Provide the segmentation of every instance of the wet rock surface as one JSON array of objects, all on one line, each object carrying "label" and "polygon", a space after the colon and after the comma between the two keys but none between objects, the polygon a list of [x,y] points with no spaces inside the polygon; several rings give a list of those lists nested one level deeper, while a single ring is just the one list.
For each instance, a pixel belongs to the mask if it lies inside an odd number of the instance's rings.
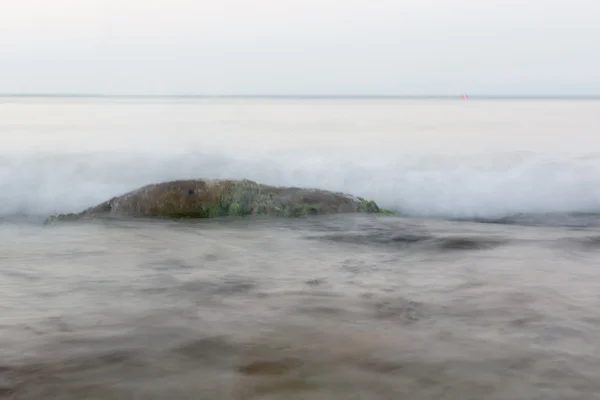
[{"label": "wet rock surface", "polygon": [[48,217],[46,223],[92,218],[114,216],[154,217],[175,219],[190,218],[212,218],[216,217],[260,215],[286,217],[299,217],[307,215],[357,213],[392,214],[390,211],[382,209],[373,201],[343,193],[324,190],[292,187],[279,187],[260,184],[250,180],[220,180],[198,179],[196,180],[180,180],[148,185],[114,198],[75,214],[61,214]]}]

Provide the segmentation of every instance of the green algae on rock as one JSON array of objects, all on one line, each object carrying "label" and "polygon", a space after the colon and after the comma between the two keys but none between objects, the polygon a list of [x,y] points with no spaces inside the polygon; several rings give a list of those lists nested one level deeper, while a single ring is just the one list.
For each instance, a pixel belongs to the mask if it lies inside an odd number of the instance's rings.
[{"label": "green algae on rock", "polygon": [[196,180],[180,180],[148,185],[89,208],[77,214],[61,214],[48,217],[45,223],[112,216],[156,217],[173,219],[260,215],[288,217],[298,217],[309,215],[347,213],[368,213],[389,215],[394,213],[380,208],[374,201],[346,194],[317,189],[309,189],[293,187],[279,187],[260,184],[250,180],[220,180],[198,179]]}]

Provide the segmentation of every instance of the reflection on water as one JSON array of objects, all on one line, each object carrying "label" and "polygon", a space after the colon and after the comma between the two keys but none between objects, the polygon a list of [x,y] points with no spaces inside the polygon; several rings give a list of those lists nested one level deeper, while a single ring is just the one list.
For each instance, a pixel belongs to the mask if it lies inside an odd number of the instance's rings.
[{"label": "reflection on water", "polygon": [[119,221],[41,228],[35,223],[0,223],[0,299],[4,308],[0,320],[0,398],[31,399],[333,399],[590,399],[600,396],[600,335],[600,303],[597,267],[600,233],[595,228],[519,227],[504,225],[391,218],[340,216],[290,221],[251,219],[194,223],[154,223]]}]

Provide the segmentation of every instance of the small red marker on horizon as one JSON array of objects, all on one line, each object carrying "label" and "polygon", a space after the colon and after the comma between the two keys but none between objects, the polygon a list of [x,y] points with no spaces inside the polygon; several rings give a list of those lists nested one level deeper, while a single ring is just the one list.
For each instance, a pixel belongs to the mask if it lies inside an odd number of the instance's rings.
[{"label": "small red marker on horizon", "polygon": [[460,99],[467,100],[468,98],[468,96],[467,95],[463,93],[460,97],[462,98]]}]

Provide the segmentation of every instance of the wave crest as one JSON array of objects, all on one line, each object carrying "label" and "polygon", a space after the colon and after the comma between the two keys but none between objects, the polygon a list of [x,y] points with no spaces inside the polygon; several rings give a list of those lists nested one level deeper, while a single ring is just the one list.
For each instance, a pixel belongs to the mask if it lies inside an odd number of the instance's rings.
[{"label": "wave crest", "polygon": [[75,212],[145,184],[168,180],[203,177],[220,178],[247,178],[270,184],[313,187],[346,192],[376,200],[381,206],[411,216],[490,220],[498,220],[516,215],[586,213],[600,212],[600,159],[596,156],[581,157],[516,154],[446,157],[395,155],[366,156],[346,151],[342,154],[301,151],[279,151],[250,156],[212,153],[128,153],[104,152],[69,154],[50,153],[0,157],[0,216],[20,215],[44,215],[57,212]]}]

